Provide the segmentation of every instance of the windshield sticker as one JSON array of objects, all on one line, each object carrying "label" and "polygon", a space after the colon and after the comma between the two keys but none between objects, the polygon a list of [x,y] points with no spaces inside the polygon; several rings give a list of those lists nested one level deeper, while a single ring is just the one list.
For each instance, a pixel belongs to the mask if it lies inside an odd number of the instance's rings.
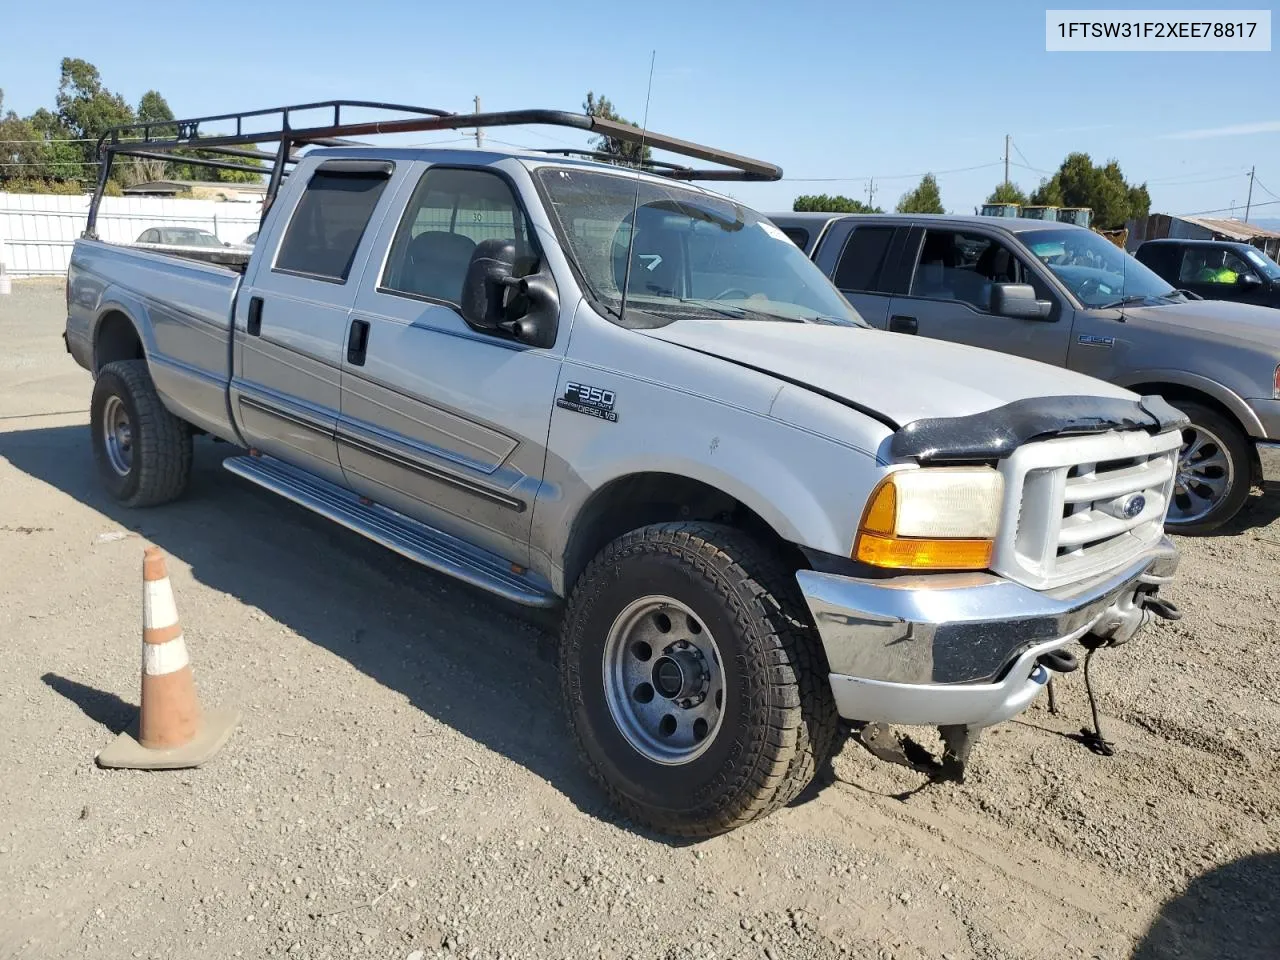
[{"label": "windshield sticker", "polygon": [[786,235],[772,223],[765,220],[761,220],[756,223],[766,234],[776,240],[782,241],[794,246]]}]

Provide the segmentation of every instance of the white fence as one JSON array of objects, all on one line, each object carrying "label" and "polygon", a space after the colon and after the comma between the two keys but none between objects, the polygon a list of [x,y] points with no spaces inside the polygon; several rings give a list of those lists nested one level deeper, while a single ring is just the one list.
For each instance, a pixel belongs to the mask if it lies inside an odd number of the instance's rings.
[{"label": "white fence", "polygon": [[[17,277],[65,274],[73,244],[85,228],[90,196],[31,195],[0,192],[0,261],[8,275]],[[261,201],[240,202],[142,197],[104,197],[98,213],[97,234],[107,242],[131,243],[147,228],[166,225],[198,227],[209,230],[226,242],[239,243],[258,229]]]}]

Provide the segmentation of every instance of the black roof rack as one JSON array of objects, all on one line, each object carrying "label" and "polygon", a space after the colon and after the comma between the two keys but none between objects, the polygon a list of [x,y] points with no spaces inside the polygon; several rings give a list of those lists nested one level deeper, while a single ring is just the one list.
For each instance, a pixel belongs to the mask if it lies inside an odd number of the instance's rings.
[{"label": "black roof rack", "polygon": [[[265,174],[265,169],[242,162],[251,159],[272,162],[263,210],[269,207],[290,167],[300,159],[294,148],[313,145],[331,146],[358,143],[348,137],[524,125],[566,126],[616,140],[637,144],[720,165],[716,168],[697,168],[650,160],[631,165],[672,179],[716,181],[772,181],[782,178],[780,166],[608,119],[557,110],[536,109],[462,114],[430,108],[372,101],[334,100],[179,120],[131,123],[109,129],[98,141],[99,175],[86,226],[86,236],[94,237],[97,212],[115,157],[179,161],[185,164]],[[354,110],[392,115],[370,119],[344,120],[343,112]],[[570,149],[542,152],[610,159],[598,151]],[[296,113],[324,111],[324,118],[298,121]],[[234,132],[202,132],[202,126],[234,126]],[[258,144],[279,143],[276,153],[259,150]]]}]

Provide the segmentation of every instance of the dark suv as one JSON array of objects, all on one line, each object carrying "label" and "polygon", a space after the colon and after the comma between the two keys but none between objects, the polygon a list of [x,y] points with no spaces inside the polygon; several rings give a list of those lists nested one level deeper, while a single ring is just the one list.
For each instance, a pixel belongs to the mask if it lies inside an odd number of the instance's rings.
[{"label": "dark suv", "polygon": [[1177,239],[1159,239],[1143,242],[1134,254],[1137,259],[1176,288],[1189,291],[1205,299],[1238,301],[1280,308],[1280,266],[1262,251],[1246,243],[1238,242]]}]

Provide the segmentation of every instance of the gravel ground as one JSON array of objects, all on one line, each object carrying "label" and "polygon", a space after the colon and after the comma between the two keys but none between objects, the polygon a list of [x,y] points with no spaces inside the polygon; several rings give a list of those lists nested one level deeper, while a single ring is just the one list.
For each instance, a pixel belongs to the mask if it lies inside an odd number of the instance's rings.
[{"label": "gravel ground", "polygon": [[[1080,680],[1061,683],[1061,715],[1039,706],[983,738],[965,785],[936,785],[847,743],[820,788],[763,822],[709,842],[676,845],[617,819],[577,763],[561,716],[544,626],[482,595],[425,571],[218,469],[231,447],[201,440],[190,496],[164,508],[131,512],[107,501],[95,480],[86,425],[90,380],[61,349],[62,285],[21,281],[0,306],[0,618],[0,957],[631,958],[1197,958],[1280,957],[1280,670],[1276,655],[1280,493],[1256,497],[1227,536],[1185,541],[1181,580],[1170,594],[1187,616],[1095,661],[1102,706],[1118,755],[1102,759],[1069,738],[1088,716]],[[140,559],[145,543],[164,547],[204,704],[240,707],[243,723],[221,755],[201,770],[150,774],[96,769],[92,757],[132,718],[137,703]]]}]

